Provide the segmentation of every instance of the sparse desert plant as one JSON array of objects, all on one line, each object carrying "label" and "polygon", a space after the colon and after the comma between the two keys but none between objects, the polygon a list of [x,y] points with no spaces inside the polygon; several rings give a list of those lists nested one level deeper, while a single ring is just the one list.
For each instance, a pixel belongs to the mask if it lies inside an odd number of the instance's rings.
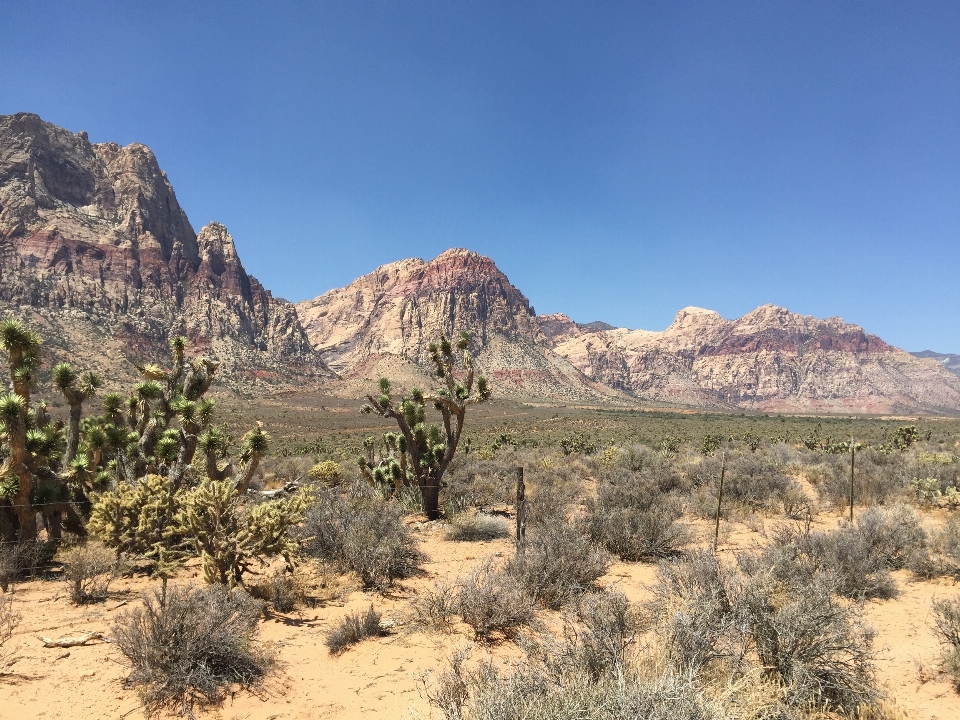
[{"label": "sparse desert plant", "polygon": [[365,613],[354,612],[345,616],[341,622],[327,633],[325,637],[325,643],[331,654],[340,654],[350,647],[368,638],[381,636],[383,632],[381,625],[381,614],[375,611],[372,604]]},{"label": "sparse desert plant", "polygon": [[257,598],[269,602],[274,611],[282,613],[290,612],[303,602],[305,597],[304,583],[298,569],[292,572],[287,568],[280,568],[263,577],[259,583],[249,588],[252,595]]},{"label": "sparse desert plant", "polygon": [[497,636],[512,638],[524,626],[529,624],[534,618],[535,606],[531,598],[518,583],[514,575],[497,566],[491,558],[476,567],[466,578],[456,582],[454,608],[463,621],[473,629],[477,639],[485,641],[493,639]]},{"label": "sparse desert plant", "polygon": [[447,631],[452,627],[453,617],[459,613],[459,589],[444,582],[439,582],[430,590],[421,591],[410,603],[407,615],[407,625],[412,628],[423,628],[436,631]]},{"label": "sparse desert plant", "polygon": [[369,488],[359,484],[343,495],[330,491],[322,492],[307,512],[301,531],[304,551],[317,558],[331,562],[343,572],[355,572],[365,588],[384,589],[397,579],[407,577],[417,571],[425,559],[416,539],[402,520],[402,510],[395,500],[385,501]]},{"label": "sparse desert plant", "polygon": [[128,611],[119,618],[113,630],[114,640],[132,668],[126,682],[137,688],[148,713],[170,708],[192,718],[192,706],[216,704],[224,699],[227,688],[233,684],[249,687],[258,687],[273,664],[272,655],[256,641],[257,625],[263,606],[241,589],[230,590],[218,584],[202,587],[171,587],[165,596],[156,591],[144,597],[143,607]]},{"label": "sparse desert plant", "polygon": [[540,526],[528,539],[523,551],[509,560],[505,567],[505,572],[514,577],[519,585],[529,597],[551,609],[558,609],[575,601],[582,595],[594,587],[595,581],[605,573],[610,561],[608,554],[575,528],[568,525],[555,524],[548,526]]},{"label": "sparse desert plant", "polygon": [[31,575],[48,566],[53,559],[57,550],[57,543],[51,541],[9,542],[0,541],[0,590],[6,593],[10,585],[21,575]]},{"label": "sparse desert plant", "polygon": [[950,678],[956,689],[960,692],[960,597],[955,597],[951,599],[938,599],[933,601],[933,630],[943,647],[941,659],[941,668]]},{"label": "sparse desert plant", "polygon": [[61,554],[65,569],[64,578],[70,586],[71,601],[77,605],[103,601],[107,598],[109,585],[120,572],[120,564],[114,552],[99,543],[90,542],[67,549]]},{"label": "sparse desert plant", "polygon": [[444,536],[449,540],[456,541],[486,541],[505,538],[510,536],[511,532],[510,526],[505,519],[483,513],[479,513],[472,515],[462,513],[452,518]]},{"label": "sparse desert plant", "polygon": [[9,654],[4,648],[5,644],[11,639],[16,628],[21,618],[20,614],[14,609],[14,597],[12,593],[8,594],[4,593],[0,598],[0,664],[8,659]]}]

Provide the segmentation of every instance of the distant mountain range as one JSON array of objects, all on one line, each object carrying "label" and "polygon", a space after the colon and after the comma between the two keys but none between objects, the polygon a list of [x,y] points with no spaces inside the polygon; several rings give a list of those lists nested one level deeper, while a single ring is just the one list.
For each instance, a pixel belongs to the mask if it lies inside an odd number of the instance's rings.
[{"label": "distant mountain range", "polygon": [[951,354],[939,353],[927,350],[910,353],[917,358],[930,359],[935,360],[948,370],[954,374],[960,376],[960,354]]},{"label": "distant mountain range", "polygon": [[275,297],[244,269],[227,228],[214,222],[195,232],[151,150],[143,145],[90,144],[85,133],[74,134],[30,114],[0,116],[0,311],[27,320],[44,335],[53,360],[69,359],[108,373],[132,374],[132,363],[158,357],[171,334],[188,334],[195,350],[219,358],[227,383],[256,392],[295,386],[360,396],[383,374],[409,386],[429,381],[423,368],[426,345],[441,332],[471,331],[480,369],[492,378],[495,394],[529,402],[631,405],[651,402],[710,408],[785,412],[960,413],[960,355],[904,352],[838,318],[819,320],[767,304],[733,321],[701,308],[683,308],[664,332],[619,329],[602,322],[578,323],[561,314],[537,316],[529,301],[489,259],[464,249],[451,249],[432,260],[408,259],[384,265],[346,286],[294,305]]}]

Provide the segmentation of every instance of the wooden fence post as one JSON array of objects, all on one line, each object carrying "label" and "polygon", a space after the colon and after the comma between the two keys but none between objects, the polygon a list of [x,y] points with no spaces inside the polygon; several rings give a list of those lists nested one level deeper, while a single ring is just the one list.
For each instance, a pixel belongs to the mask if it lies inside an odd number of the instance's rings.
[{"label": "wooden fence post", "polygon": [[718,545],[719,531],[721,512],[722,497],[725,471],[725,451],[721,455],[721,469],[718,493],[718,497],[715,522],[715,528],[714,551],[716,551]]},{"label": "wooden fence post", "polygon": [[526,523],[526,508],[525,489],[523,467],[518,465],[517,470],[516,501],[516,546],[518,554],[522,554],[524,550]]},{"label": "wooden fence post", "polygon": [[851,451],[850,474],[850,496],[849,500],[850,504],[850,523],[853,524],[854,518],[854,476],[855,454],[855,446],[853,437],[851,437],[850,446]]}]

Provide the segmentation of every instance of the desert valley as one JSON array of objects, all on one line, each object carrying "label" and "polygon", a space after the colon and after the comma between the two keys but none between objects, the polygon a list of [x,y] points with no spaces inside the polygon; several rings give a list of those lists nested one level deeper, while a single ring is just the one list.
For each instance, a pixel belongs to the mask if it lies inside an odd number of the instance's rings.
[{"label": "desert valley", "polygon": [[455,247],[434,258],[389,261],[347,285],[295,303],[276,297],[245,269],[228,228],[214,221],[195,231],[151,149],[139,144],[99,143],[28,113],[0,116],[0,332],[10,389],[0,400],[3,469],[0,475],[0,718],[136,718],[167,714],[215,718],[558,718],[927,719],[960,717],[960,361],[947,347],[909,352],[839,318],[813,318],[768,303],[737,319],[686,306],[664,330],[631,329],[538,312],[489,257]]}]

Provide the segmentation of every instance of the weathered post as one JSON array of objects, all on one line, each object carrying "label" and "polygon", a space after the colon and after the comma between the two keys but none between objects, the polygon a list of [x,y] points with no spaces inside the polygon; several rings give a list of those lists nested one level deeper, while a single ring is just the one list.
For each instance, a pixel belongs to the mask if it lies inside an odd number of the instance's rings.
[{"label": "weathered post", "polygon": [[718,492],[718,497],[715,522],[715,528],[714,551],[716,551],[718,544],[722,498],[725,470],[725,451],[721,455],[721,469]]},{"label": "weathered post", "polygon": [[526,521],[526,511],[525,488],[523,470],[523,466],[517,466],[516,504],[516,546],[518,555],[524,552]]},{"label": "weathered post", "polygon": [[855,445],[853,437],[851,437],[850,446],[851,453],[850,472],[850,495],[849,499],[850,507],[850,523],[853,524],[854,518],[854,476],[855,454]]}]

